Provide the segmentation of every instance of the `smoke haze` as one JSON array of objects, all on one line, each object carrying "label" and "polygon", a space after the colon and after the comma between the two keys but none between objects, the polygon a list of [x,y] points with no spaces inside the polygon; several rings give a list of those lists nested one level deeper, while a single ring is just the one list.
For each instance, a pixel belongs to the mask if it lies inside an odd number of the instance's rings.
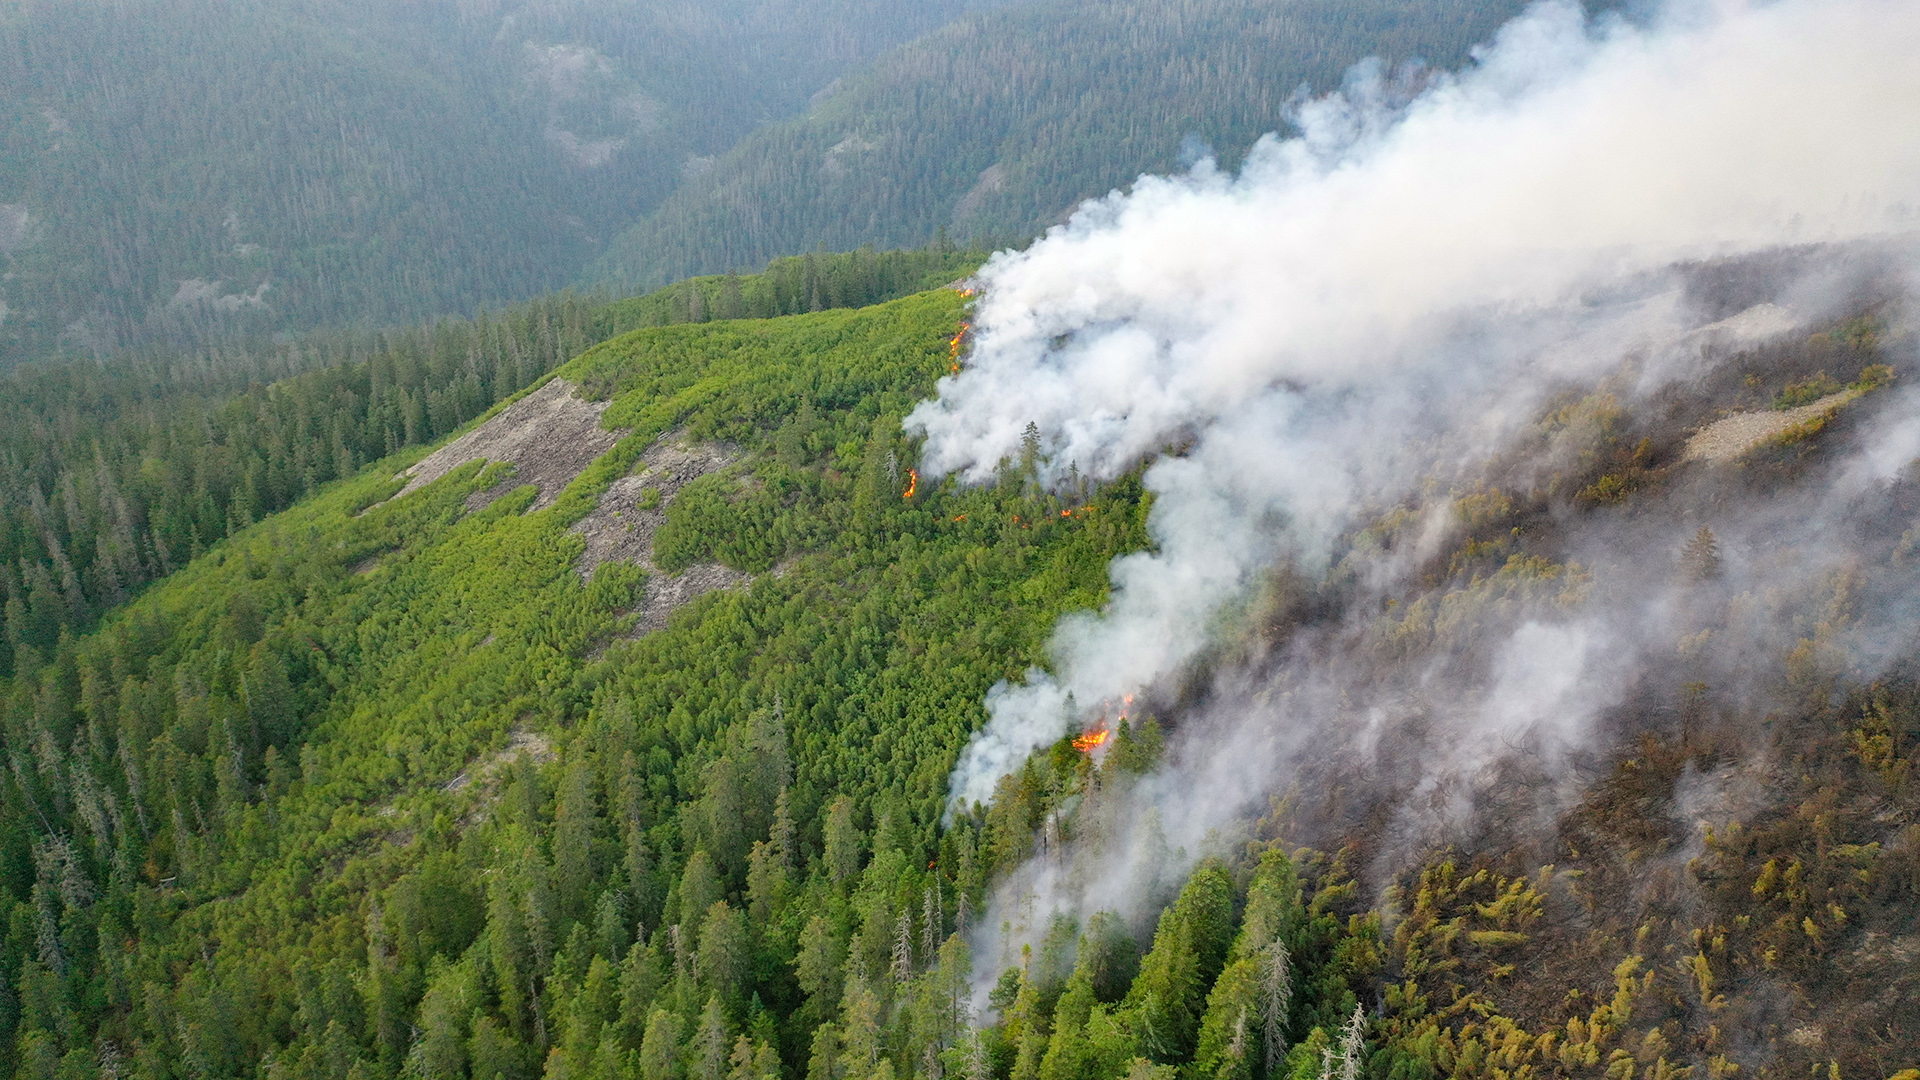
[{"label": "smoke haze", "polygon": [[[1039,907],[1138,913],[1208,842],[1310,769],[1327,776],[1363,761],[1395,799],[1384,837],[1408,845],[1466,827],[1498,776],[1527,780],[1507,827],[1559,808],[1612,709],[1684,675],[1730,685],[1808,632],[1800,613],[1852,588],[1848,620],[1820,643],[1866,673],[1911,643],[1913,584],[1835,586],[1892,527],[1883,492],[1920,452],[1920,399],[1900,388],[1851,406],[1866,417],[1816,478],[1774,500],[1743,498],[1718,466],[1679,464],[1679,444],[1665,445],[1674,480],[1645,513],[1555,521],[1555,560],[1513,562],[1445,595],[1422,575],[1475,525],[1474,494],[1549,488],[1641,415],[1705,423],[1708,377],[1732,359],[1849,313],[1861,298],[1907,295],[1920,169],[1920,8],[1886,0],[1772,3],[1675,3],[1641,22],[1587,19],[1574,3],[1545,2],[1505,28],[1464,73],[1436,76],[1359,67],[1342,93],[1300,107],[1297,139],[1264,139],[1236,177],[1202,164],[1089,205],[1031,249],[988,264],[969,365],[907,420],[925,439],[923,472],[982,481],[1038,426],[1047,480],[1114,477],[1146,460],[1154,549],[1115,561],[1109,607],[1059,625],[1051,669],[989,693],[989,723],[964,753],[949,786],[956,808],[990,799],[999,777],[1126,695],[1143,694],[1179,710],[1165,765],[1120,798],[1082,810],[1077,850],[1046,852],[1007,884],[985,926]],[[1725,557],[1710,581],[1684,581],[1674,562],[1692,532],[1710,520]],[[1730,308],[1712,287],[1716,267],[1750,265],[1763,282]],[[1333,614],[1287,621],[1274,612],[1332,602]]]}]

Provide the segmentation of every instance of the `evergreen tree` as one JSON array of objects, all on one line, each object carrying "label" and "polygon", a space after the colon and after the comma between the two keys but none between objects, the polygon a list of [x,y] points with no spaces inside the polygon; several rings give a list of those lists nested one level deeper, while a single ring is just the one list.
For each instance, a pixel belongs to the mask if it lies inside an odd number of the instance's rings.
[{"label": "evergreen tree", "polygon": [[656,1008],[650,1014],[646,1024],[642,1045],[639,1054],[639,1080],[676,1080],[683,1075],[680,1064],[679,1035],[682,1023],[675,1015],[663,1009]]},{"label": "evergreen tree", "polygon": [[569,767],[562,782],[556,807],[552,845],[556,907],[561,918],[570,920],[585,917],[588,890],[596,875],[592,860],[592,844],[600,821],[589,764],[582,759]]},{"label": "evergreen tree", "polygon": [[1128,994],[1127,1004],[1139,1010],[1145,1051],[1158,1063],[1182,1063],[1191,1059],[1208,989],[1221,970],[1232,935],[1233,884],[1224,867],[1211,861],[1194,870],[1173,906],[1161,917],[1150,952],[1142,960],[1140,972]]}]

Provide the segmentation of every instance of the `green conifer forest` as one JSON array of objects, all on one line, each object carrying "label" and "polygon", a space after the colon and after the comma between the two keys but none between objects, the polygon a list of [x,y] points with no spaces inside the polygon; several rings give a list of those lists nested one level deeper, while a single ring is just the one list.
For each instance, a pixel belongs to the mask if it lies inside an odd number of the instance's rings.
[{"label": "green conifer forest", "polygon": [[1899,1],[1483,0],[0,0],[0,1080],[1920,1080],[1920,112],[1920,16]]},{"label": "green conifer forest", "polygon": [[[942,288],[871,307],[637,329],[586,350],[555,373],[608,403],[601,423],[626,434],[543,510],[501,465],[470,464],[396,499],[416,443],[325,478],[287,509],[220,529],[136,598],[49,643],[19,639],[4,704],[9,767],[1,848],[8,1068],[17,1076],[546,1078],[1201,1077],[1683,1075],[1688,1059],[1733,1064],[1721,1030],[1693,1018],[1755,1009],[1753,974],[1847,995],[1831,966],[1849,941],[1901,930],[1920,871],[1909,846],[1864,839],[1916,813],[1910,771],[1920,700],[1900,681],[1815,697],[1780,736],[1801,765],[1779,812],[1712,838],[1690,866],[1706,892],[1687,910],[1616,902],[1606,882],[1673,844],[1639,815],[1716,743],[1651,734],[1572,813],[1561,859],[1439,851],[1383,894],[1360,890],[1363,833],[1318,851],[1289,836],[1335,837],[1285,802],[1199,862],[1150,926],[1059,918],[1019,956],[970,953],[993,884],[1156,766],[1164,734],[1151,714],[1123,725],[1100,764],[1063,739],[1004,779],[991,806],[943,824],[947,774],[991,684],[1036,663],[1056,617],[1102,603],[1109,560],[1144,545],[1149,498],[1135,481],[1043,492],[1016,461],[988,486],[919,485],[898,419],[947,369],[965,298]],[[738,448],[740,462],[684,487],[655,536],[656,574],[717,562],[743,578],[676,611],[663,630],[633,636],[647,571],[615,560],[581,574],[579,521],[663,434]],[[1556,595],[1567,571],[1466,538],[1445,594],[1450,609]],[[1868,1028],[1849,1044],[1848,1069],[1868,1074],[1901,1054]],[[1637,467],[1623,428],[1590,467],[1598,477]],[[1480,518],[1495,533],[1540,511],[1508,500]],[[1382,623],[1383,648],[1407,648],[1417,616]],[[1525,967],[1541,948],[1568,958],[1563,972]],[[1901,1009],[1860,1002],[1898,1037]]]}]

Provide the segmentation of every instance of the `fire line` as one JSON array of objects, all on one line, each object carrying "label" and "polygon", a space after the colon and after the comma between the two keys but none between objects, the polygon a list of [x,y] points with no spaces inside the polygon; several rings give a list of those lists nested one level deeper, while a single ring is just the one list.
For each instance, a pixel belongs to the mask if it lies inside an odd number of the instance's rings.
[{"label": "fire line", "polygon": [[1108,740],[1111,734],[1109,729],[1103,728],[1096,731],[1088,732],[1074,738],[1071,743],[1075,750],[1085,753],[1090,753]]}]

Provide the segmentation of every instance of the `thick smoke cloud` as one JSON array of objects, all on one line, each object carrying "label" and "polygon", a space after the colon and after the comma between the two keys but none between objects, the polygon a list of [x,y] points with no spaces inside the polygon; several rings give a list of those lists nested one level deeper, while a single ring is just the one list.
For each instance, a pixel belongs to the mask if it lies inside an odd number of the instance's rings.
[{"label": "thick smoke cloud", "polygon": [[[1108,609],[1063,622],[1053,642],[1053,668],[989,695],[990,723],[964,754],[950,785],[956,806],[988,799],[999,775],[1082,720],[1073,711],[1168,683],[1216,641],[1218,621],[1278,564],[1324,576],[1352,527],[1436,484],[1465,484],[1530,431],[1553,395],[1606,380],[1629,405],[1695,373],[1703,359],[1827,314],[1821,281],[1709,327],[1666,267],[1790,244],[1841,244],[1910,233],[1920,215],[1920,8],[1893,0],[1791,0],[1773,4],[1679,4],[1642,23],[1587,19],[1573,3],[1546,2],[1505,28],[1466,72],[1436,78],[1408,101],[1377,68],[1358,68],[1345,91],[1299,110],[1299,138],[1262,140],[1236,177],[1201,166],[1089,205],[1027,252],[1000,256],[986,267],[971,362],[907,421],[926,436],[923,472],[984,480],[1037,423],[1051,472],[1111,477],[1177,444],[1147,470],[1156,551],[1118,559]],[[1518,739],[1563,754],[1616,697],[1644,626],[1672,627],[1677,600],[1652,594],[1629,610],[1519,622],[1485,662],[1480,682],[1435,725],[1434,799],[1450,766],[1469,771]],[[1142,790],[1165,837],[1130,841],[1132,851],[1193,842],[1259,797],[1275,763],[1317,736],[1315,702],[1352,701],[1356,689],[1322,653],[1311,672],[1244,674],[1235,715],[1190,716],[1184,763]],[[1362,586],[1385,591],[1447,535],[1448,516],[1436,511],[1394,554],[1353,564]],[[1856,486],[1882,482],[1912,459],[1920,433],[1911,423],[1883,432],[1849,467]],[[1117,894],[1148,870],[1112,853],[1086,894]],[[1571,432],[1532,455],[1539,469],[1579,450]],[[1593,562],[1613,559],[1618,538],[1594,541]],[[1205,742],[1208,725],[1230,728],[1233,739]]]}]

